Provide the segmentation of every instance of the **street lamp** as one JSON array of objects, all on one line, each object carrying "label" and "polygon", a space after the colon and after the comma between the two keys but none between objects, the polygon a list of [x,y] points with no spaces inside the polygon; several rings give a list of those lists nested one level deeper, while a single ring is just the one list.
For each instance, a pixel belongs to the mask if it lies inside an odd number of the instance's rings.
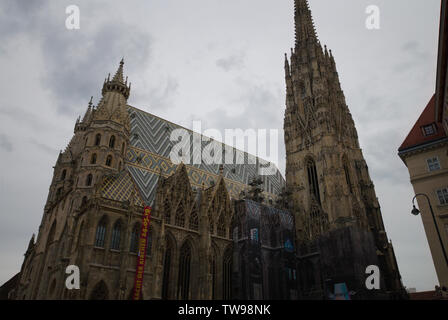
[{"label": "street lamp", "polygon": [[442,249],[443,254],[447,265],[448,267],[448,260],[444,245],[440,234],[436,219],[430,201],[429,197],[425,194],[421,193],[415,195],[412,201],[413,207],[411,213],[416,216],[419,215],[420,211],[421,210],[417,209],[414,203],[415,200],[417,196],[423,196],[427,199],[434,223],[437,233]]}]

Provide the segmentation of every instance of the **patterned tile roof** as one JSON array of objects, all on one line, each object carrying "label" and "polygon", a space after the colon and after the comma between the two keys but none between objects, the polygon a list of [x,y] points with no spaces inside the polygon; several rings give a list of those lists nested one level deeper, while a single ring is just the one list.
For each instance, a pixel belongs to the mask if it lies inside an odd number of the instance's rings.
[{"label": "patterned tile roof", "polygon": [[105,177],[102,187],[101,192],[102,197],[106,199],[123,202],[126,201],[134,201],[134,205],[143,206],[144,204],[139,191],[136,187],[131,176],[126,170],[117,175],[113,175]]},{"label": "patterned tile roof", "polygon": [[[131,122],[131,144],[127,152],[127,168],[140,191],[146,205],[151,205],[154,199],[158,175],[161,174],[165,177],[170,176],[175,170],[177,166],[170,161],[169,157],[173,144],[170,140],[171,130],[182,128],[193,134],[190,130],[133,107],[129,107]],[[246,190],[251,179],[256,176],[260,165],[259,159],[235,148],[231,148],[235,155],[233,164],[224,164],[223,169],[226,185],[232,198],[237,197],[242,190]],[[191,184],[198,188],[204,184],[207,188],[217,181],[220,169],[218,164],[207,164],[201,161],[201,164],[186,165]],[[280,193],[285,184],[285,180],[277,168],[275,174],[261,177],[263,181],[263,187],[268,198],[273,198]],[[256,164],[248,164],[248,156],[256,159]],[[245,164],[237,164],[237,159],[246,159]],[[218,144],[224,151],[225,145],[219,142]],[[208,145],[204,141],[203,146]],[[189,149],[192,150],[192,144]]]}]

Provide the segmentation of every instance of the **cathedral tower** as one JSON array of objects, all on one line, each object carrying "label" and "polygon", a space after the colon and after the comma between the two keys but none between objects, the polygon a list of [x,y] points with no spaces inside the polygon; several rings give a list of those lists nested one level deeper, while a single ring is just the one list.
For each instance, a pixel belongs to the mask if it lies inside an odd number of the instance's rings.
[{"label": "cathedral tower", "polygon": [[[83,118],[78,118],[75,124],[73,136],[65,150],[61,151],[54,167],[54,172],[36,242],[32,236],[22,268],[20,283],[17,294],[20,299],[38,299],[56,297],[62,297],[62,285],[57,288],[53,284],[59,281],[62,268],[70,263],[83,267],[87,260],[83,250],[75,250],[74,241],[81,245],[80,236],[75,240],[75,234],[85,234],[83,239],[87,239],[90,230],[87,221],[92,221],[92,217],[82,218],[88,206],[93,204],[100,195],[96,194],[102,190],[101,186],[106,178],[120,173],[124,168],[125,153],[129,142],[130,130],[130,122],[127,110],[127,102],[130,92],[130,86],[123,78],[123,59],[117,71],[112,79],[108,77],[104,82],[102,90],[102,97],[97,107],[94,107],[91,99]],[[80,220],[85,220],[83,225]]]},{"label": "cathedral tower", "polygon": [[389,287],[399,288],[399,274],[391,272],[396,268],[392,248],[387,238],[374,186],[369,176],[367,165],[359,145],[357,133],[353,119],[341,88],[334,58],[331,51],[321,45],[318,39],[307,0],[295,0],[295,48],[291,50],[290,60],[286,55],[285,64],[285,76],[287,93],[284,126],[286,150],[286,181],[296,213],[296,232],[299,244],[313,241],[333,230],[345,227],[352,226],[372,232],[378,255],[384,263],[383,269],[390,275]]}]

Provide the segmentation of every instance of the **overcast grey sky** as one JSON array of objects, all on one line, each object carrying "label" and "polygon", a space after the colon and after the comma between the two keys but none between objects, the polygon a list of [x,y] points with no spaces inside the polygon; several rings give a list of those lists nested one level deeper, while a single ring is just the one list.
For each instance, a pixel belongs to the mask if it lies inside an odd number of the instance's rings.
[{"label": "overcast grey sky", "polygon": [[[294,44],[293,0],[202,0],[90,1],[72,0],[44,1],[0,0],[0,204],[0,285],[19,271],[28,242],[32,234],[37,232],[52,175],[52,169],[60,149],[64,149],[72,135],[76,118],[84,112],[91,95],[98,103],[102,83],[107,74],[115,72],[121,57],[125,56],[125,71],[133,85],[129,104],[189,128],[194,120],[203,120],[202,128],[282,128],[285,105],[284,55]],[[434,92],[440,4],[439,0],[309,0],[320,41],[333,50],[346,99],[355,121],[363,149],[382,209],[386,229],[393,242],[404,285],[422,290],[433,289],[437,281],[421,219],[409,215],[413,193],[407,170],[397,155],[397,149]],[[378,5],[381,11],[381,29],[372,31],[365,28],[366,6]],[[65,8],[72,4],[79,5],[81,16],[80,30],[67,30]],[[284,172],[284,146],[281,144],[280,169]]]}]

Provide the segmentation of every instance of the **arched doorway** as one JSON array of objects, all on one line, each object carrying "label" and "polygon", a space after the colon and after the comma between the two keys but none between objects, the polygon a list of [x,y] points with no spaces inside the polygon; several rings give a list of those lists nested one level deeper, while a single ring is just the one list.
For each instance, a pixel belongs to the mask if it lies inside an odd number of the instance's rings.
[{"label": "arched doorway", "polygon": [[109,296],[108,290],[107,286],[104,281],[101,280],[94,288],[91,293],[89,299],[92,300],[108,300]]}]

